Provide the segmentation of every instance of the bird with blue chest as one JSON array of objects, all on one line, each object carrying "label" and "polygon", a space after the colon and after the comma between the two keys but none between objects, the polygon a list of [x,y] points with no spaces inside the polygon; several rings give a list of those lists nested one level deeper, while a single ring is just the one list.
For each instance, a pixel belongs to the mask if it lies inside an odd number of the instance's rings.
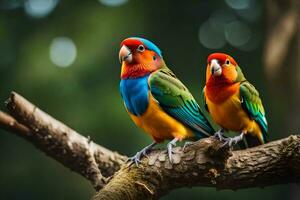
[{"label": "bird with blue chest", "polygon": [[144,156],[157,144],[167,140],[171,140],[167,145],[168,157],[172,163],[173,148],[177,141],[181,141],[185,139],[195,140],[210,136],[215,132],[203,114],[199,106],[191,94],[185,86],[166,65],[163,59],[161,51],[156,45],[147,39],[135,37],[131,37],[122,41],[120,46],[119,57],[121,64],[121,73],[120,92],[127,112],[136,125],[142,129],[152,137],[153,143],[139,151],[130,160],[138,165],[140,159]]}]

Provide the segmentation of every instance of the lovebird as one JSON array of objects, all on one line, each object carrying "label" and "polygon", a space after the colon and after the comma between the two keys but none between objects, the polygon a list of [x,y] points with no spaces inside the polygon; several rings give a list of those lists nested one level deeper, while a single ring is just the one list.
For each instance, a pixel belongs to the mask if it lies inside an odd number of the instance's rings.
[{"label": "lovebird", "polygon": [[211,136],[214,132],[213,128],[203,114],[193,96],[185,86],[166,65],[163,59],[161,50],[153,43],[146,39],[135,37],[125,39],[121,42],[119,54],[119,59],[121,63],[121,71],[120,92],[127,112],[136,125],[142,129],[152,137],[153,143],[136,153],[137,154],[129,159],[137,165],[142,157],[147,155],[147,152],[151,150],[155,145],[166,140],[171,140],[167,145],[167,151],[170,162],[172,162],[173,146],[175,146],[177,141],[181,141],[185,139],[199,139],[205,137]]},{"label": "lovebird", "polygon": [[[266,143],[268,135],[268,126],[263,105],[258,92],[252,84],[247,81],[236,61],[229,55],[222,53],[214,53],[209,55],[207,60],[206,77],[206,84],[203,90],[203,98],[206,109],[210,114],[214,122],[222,128],[214,134],[221,140],[223,140],[230,146],[236,144],[245,137],[247,146],[250,147]],[[224,131],[231,131],[240,132],[240,135],[230,138],[223,137]]]}]

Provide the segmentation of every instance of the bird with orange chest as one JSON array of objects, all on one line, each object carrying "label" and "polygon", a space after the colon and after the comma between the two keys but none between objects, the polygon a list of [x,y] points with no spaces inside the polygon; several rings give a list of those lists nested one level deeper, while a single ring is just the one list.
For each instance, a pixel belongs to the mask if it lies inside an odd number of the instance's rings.
[{"label": "bird with orange chest", "polygon": [[199,106],[189,91],[184,85],[166,65],[163,59],[160,49],[152,42],[144,38],[132,37],[122,41],[119,53],[119,57],[121,64],[121,73],[120,92],[123,99],[126,110],[131,118],[137,126],[141,128],[152,137],[153,143],[143,149],[130,159],[138,165],[140,161],[141,157],[145,156],[155,145],[166,140],[171,140],[167,145],[168,157],[172,163],[173,146],[179,141],[187,139],[192,140],[200,139],[204,137],[208,137],[215,132],[208,121],[202,113]]},{"label": "bird with orange chest", "polygon": [[[248,147],[266,143],[268,134],[268,126],[263,105],[258,92],[252,84],[247,81],[236,61],[229,55],[222,53],[214,53],[209,55],[207,61],[206,80],[206,84],[203,90],[203,96],[206,109],[210,114],[214,122],[222,128],[214,134],[221,140],[230,146],[239,142],[245,137],[246,141]],[[225,138],[223,135],[224,131],[231,131],[240,132],[240,135],[230,138]]]}]

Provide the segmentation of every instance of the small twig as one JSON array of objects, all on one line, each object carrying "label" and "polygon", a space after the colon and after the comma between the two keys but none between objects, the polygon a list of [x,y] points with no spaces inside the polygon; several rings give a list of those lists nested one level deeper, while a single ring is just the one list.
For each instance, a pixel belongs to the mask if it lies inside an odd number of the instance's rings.
[{"label": "small twig", "polygon": [[1,111],[0,112],[0,127],[3,129],[16,134],[23,137],[28,137],[31,133],[29,129],[25,126],[17,122],[17,120],[13,118],[13,117],[8,114]]},{"label": "small twig", "polygon": [[145,184],[139,181],[134,182],[138,185],[142,186],[145,190],[146,188],[146,192],[147,191],[152,195],[155,193]]}]

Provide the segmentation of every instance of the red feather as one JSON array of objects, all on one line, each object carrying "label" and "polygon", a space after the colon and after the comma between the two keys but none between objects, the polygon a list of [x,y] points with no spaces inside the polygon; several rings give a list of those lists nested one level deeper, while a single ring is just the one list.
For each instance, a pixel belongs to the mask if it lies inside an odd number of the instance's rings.
[{"label": "red feather", "polygon": [[128,38],[124,40],[123,40],[120,45],[121,48],[123,45],[124,45],[130,48],[131,49],[136,49],[139,45],[143,44],[140,40],[132,38]]},{"label": "red feather", "polygon": [[206,89],[205,93],[206,95],[209,99],[211,101],[218,104],[223,102],[233,95],[239,92],[239,83],[233,83],[222,76],[218,77],[212,77],[207,81],[206,85]]},{"label": "red feather", "polygon": [[223,65],[225,63],[226,59],[229,59],[232,64],[236,66],[237,64],[235,60],[230,56],[226,54],[222,53],[213,53],[209,55],[207,61],[209,63],[210,63],[212,59],[217,59],[220,63],[220,65]]},{"label": "red feather", "polygon": [[148,69],[151,67],[148,67],[142,64],[135,64],[135,65],[128,66],[130,65],[124,65],[122,68],[121,75],[121,79],[134,78],[141,77],[152,72],[152,71]]}]

